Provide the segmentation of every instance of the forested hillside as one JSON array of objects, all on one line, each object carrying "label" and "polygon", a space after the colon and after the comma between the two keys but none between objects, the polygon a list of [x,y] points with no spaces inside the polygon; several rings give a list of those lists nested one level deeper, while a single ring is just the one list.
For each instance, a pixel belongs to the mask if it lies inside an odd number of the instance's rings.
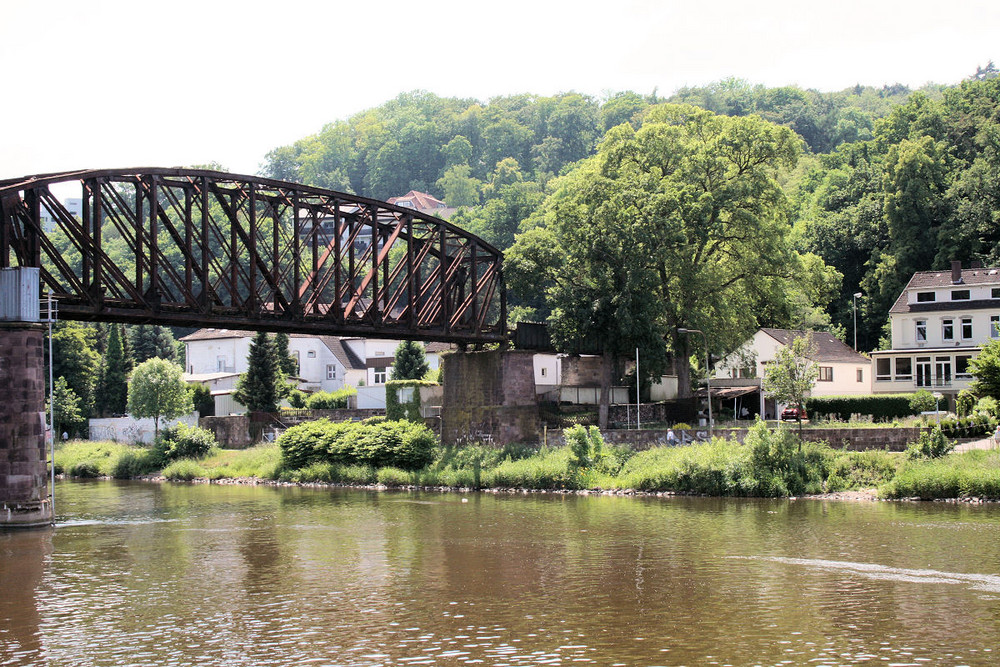
[{"label": "forested hillside", "polygon": [[[568,188],[567,181],[594,156],[609,130],[626,123],[639,132],[654,108],[667,104],[694,105],[719,116],[750,117],[791,129],[799,140],[795,158],[775,166],[773,175],[783,194],[768,213],[768,224],[780,220],[779,247],[760,241],[761,252],[787,254],[785,271],[766,285],[760,279],[729,299],[752,314],[736,333],[755,326],[799,326],[829,328],[843,336],[851,335],[852,293],[859,291],[859,348],[877,348],[892,300],[913,271],[947,267],[949,260],[1000,262],[996,241],[1000,210],[1000,83],[992,63],[956,86],[930,85],[914,92],[900,84],[878,88],[859,86],[830,94],[796,87],[768,88],[733,79],[679,90],[669,97],[623,92],[597,99],[573,92],[544,98],[523,93],[482,101],[439,97],[427,92],[408,92],[378,107],[326,126],[318,133],[268,153],[262,174],[383,199],[415,189],[428,192],[461,209],[451,220],[504,249],[512,247],[517,234],[546,225],[544,215],[558,207],[545,202]],[[543,318],[550,315],[553,303],[540,288],[544,279],[538,275],[536,288],[512,294],[514,316]],[[712,346],[720,353],[734,336],[716,335]],[[723,141],[740,142],[737,134]]]}]

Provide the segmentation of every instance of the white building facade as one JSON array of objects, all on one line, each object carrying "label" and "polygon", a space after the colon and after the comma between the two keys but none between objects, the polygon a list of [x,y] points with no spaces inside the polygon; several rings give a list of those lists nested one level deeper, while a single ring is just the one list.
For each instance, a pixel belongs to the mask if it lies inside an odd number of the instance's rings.
[{"label": "white building facade", "polygon": [[931,271],[915,273],[890,310],[891,349],[872,352],[874,374],[873,389],[876,393],[911,392],[924,389],[940,393],[952,399],[960,391],[969,387],[973,379],[968,365],[979,353],[983,344],[1000,337],[1000,269],[975,266],[963,270],[959,262],[953,262],[951,271]]}]

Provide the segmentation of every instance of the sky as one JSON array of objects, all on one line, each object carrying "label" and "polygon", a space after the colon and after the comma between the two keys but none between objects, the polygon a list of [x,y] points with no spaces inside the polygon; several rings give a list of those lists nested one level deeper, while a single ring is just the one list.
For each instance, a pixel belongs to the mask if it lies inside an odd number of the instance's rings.
[{"label": "sky", "polygon": [[4,28],[0,43],[0,65],[5,73],[0,100],[0,178],[83,168],[164,167],[217,163],[235,173],[256,174],[268,151],[319,131],[324,125],[385,102],[402,92],[420,89],[439,95],[481,99],[524,92],[545,95],[572,90],[597,97],[624,90],[668,95],[680,87],[735,77],[770,86],[793,85],[833,92],[858,83],[877,86],[899,82],[915,88],[929,82],[955,84],[992,59],[1000,62],[1000,3],[995,0],[842,0],[820,3],[809,0],[718,0],[711,2],[664,0],[506,0],[492,3],[463,0],[384,1],[236,0],[0,0]]}]

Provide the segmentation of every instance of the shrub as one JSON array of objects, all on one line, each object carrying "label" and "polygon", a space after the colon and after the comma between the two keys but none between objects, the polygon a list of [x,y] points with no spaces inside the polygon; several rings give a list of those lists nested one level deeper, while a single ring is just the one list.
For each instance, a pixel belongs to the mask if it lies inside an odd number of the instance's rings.
[{"label": "shrub", "polygon": [[950,452],[955,447],[955,442],[946,437],[940,426],[936,426],[929,432],[925,431],[921,433],[917,441],[911,443],[907,446],[906,453],[907,458],[912,459],[927,458],[931,459],[935,458],[939,458]]},{"label": "shrub", "polygon": [[289,392],[287,399],[290,406],[297,409],[302,409],[306,407],[307,399],[307,394],[299,389],[294,389]]},{"label": "shrub", "polygon": [[306,401],[306,407],[315,410],[323,410],[342,409],[348,407],[349,397],[357,395],[357,390],[353,386],[349,386],[333,392],[317,392],[310,395]]},{"label": "shrub", "polygon": [[995,398],[987,396],[978,400],[976,404],[975,411],[984,413],[995,418],[1000,417],[1000,412],[998,412],[998,404]]},{"label": "shrub", "polygon": [[871,416],[873,420],[886,421],[911,415],[915,412],[911,409],[910,402],[913,394],[884,394],[882,395],[856,396],[836,396],[814,397],[806,400],[806,411],[810,416],[831,415],[842,421],[847,421],[855,414]]},{"label": "shrub", "polygon": [[902,457],[898,454],[882,450],[867,450],[865,451],[848,451],[836,452],[830,465],[826,483],[826,490],[830,492],[852,489],[876,487],[893,479]]},{"label": "shrub", "polygon": [[153,450],[163,464],[182,458],[200,458],[206,456],[213,448],[219,446],[212,431],[195,426],[189,426],[185,424],[177,424],[162,431],[154,445]]},{"label": "shrub", "polygon": [[159,468],[156,454],[148,450],[142,451],[131,451],[123,453],[115,462],[110,471],[111,476],[117,479],[130,479],[151,473]]},{"label": "shrub", "polygon": [[978,413],[967,417],[953,418],[949,417],[940,420],[939,427],[948,438],[981,438],[991,435],[995,426],[995,422],[989,415]]},{"label": "shrub", "polygon": [[419,469],[431,462],[437,439],[425,425],[404,421],[330,422],[324,419],[292,427],[279,437],[278,444],[281,450],[283,467],[287,469],[301,468],[313,463],[332,463],[354,465],[393,466],[408,470]]},{"label": "shrub", "polygon": [[[386,383],[386,418],[390,420],[400,420],[404,419],[415,422],[422,422],[420,395],[419,387],[436,385],[438,383],[422,380],[408,379],[410,380],[391,380]],[[398,399],[398,389],[413,387],[412,398],[401,404]]]},{"label": "shrub", "polygon": [[937,401],[932,393],[925,389],[921,389],[912,395],[909,403],[912,413],[916,414],[933,410],[937,406]]},{"label": "shrub", "polygon": [[604,441],[599,429],[595,426],[586,427],[578,424],[564,430],[564,438],[571,454],[569,465],[573,468],[589,468],[601,461],[603,454]]},{"label": "shrub", "polygon": [[958,393],[956,400],[956,413],[958,417],[966,417],[971,415],[974,409],[977,400],[975,395],[969,390],[963,390]]}]

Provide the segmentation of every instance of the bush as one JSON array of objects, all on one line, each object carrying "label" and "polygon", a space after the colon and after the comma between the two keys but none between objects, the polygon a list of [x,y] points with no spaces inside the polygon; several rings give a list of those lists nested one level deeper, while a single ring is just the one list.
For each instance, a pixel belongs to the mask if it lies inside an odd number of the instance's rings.
[{"label": "bush", "polygon": [[993,451],[977,450],[936,459],[921,459],[908,462],[901,468],[895,479],[879,488],[882,497],[897,498],[918,497],[924,499],[971,497],[1000,499],[1000,458]]},{"label": "bush", "polygon": [[893,479],[898,466],[902,459],[898,454],[882,450],[867,450],[865,451],[844,451],[836,453],[829,467],[829,471],[826,481],[826,491],[833,492],[845,490],[876,487]]},{"label": "bush", "polygon": [[214,435],[211,431],[195,426],[189,426],[185,424],[178,424],[162,431],[154,445],[153,450],[162,464],[183,458],[202,458],[218,445]]},{"label": "bush", "polygon": [[190,481],[194,479],[205,478],[209,477],[206,470],[195,461],[191,459],[180,459],[175,461],[163,469],[162,474],[166,479],[171,480]]},{"label": "bush", "polygon": [[604,441],[599,429],[595,426],[586,427],[582,425],[576,425],[564,430],[564,438],[571,454],[569,465],[573,468],[588,468],[602,461]]},{"label": "bush", "polygon": [[815,397],[806,400],[806,411],[810,416],[831,415],[844,422],[849,421],[853,414],[857,414],[871,416],[873,420],[886,421],[909,416],[915,413],[910,404],[913,394],[884,394],[882,395],[856,396],[837,396]]},{"label": "bush", "polygon": [[956,413],[958,417],[966,417],[972,414],[977,400],[975,395],[970,390],[963,390],[958,393],[956,400]]},{"label": "bush", "polygon": [[424,467],[431,462],[437,441],[436,437],[425,425],[404,421],[331,422],[324,419],[292,427],[279,437],[278,444],[281,450],[283,467],[289,470],[305,467],[313,463],[331,463],[352,465],[393,466],[408,470],[415,470]]},{"label": "bush", "polygon": [[926,458],[929,459],[939,458],[949,453],[955,447],[955,442],[947,438],[940,426],[936,426],[929,432],[925,431],[921,433],[918,440],[908,445],[906,451],[907,458],[912,459]]},{"label": "bush", "polygon": [[923,388],[912,395],[909,403],[912,414],[918,414],[922,412],[930,411],[935,409],[937,405],[937,400],[931,392]]},{"label": "bush", "polygon": [[299,389],[294,389],[289,392],[287,399],[289,404],[292,408],[301,409],[306,408],[307,398],[307,394]]},{"label": "bush", "polygon": [[349,386],[333,392],[316,392],[309,396],[305,403],[306,407],[313,410],[327,410],[348,408],[349,398],[357,394],[356,388]]},{"label": "bush", "polygon": [[978,413],[967,417],[953,418],[949,417],[940,420],[939,424],[940,430],[949,438],[981,438],[991,436],[996,425],[994,420],[984,413]]},{"label": "bush", "polygon": [[194,410],[198,412],[200,417],[214,416],[215,404],[214,398],[212,397],[210,388],[199,383],[192,383],[187,386],[191,397]]},{"label": "bush", "polygon": [[991,416],[995,418],[1000,417],[1000,411],[998,411],[998,404],[995,398],[988,396],[979,399],[976,404],[975,409],[976,412],[980,412]]},{"label": "bush", "polygon": [[111,468],[111,476],[117,479],[130,479],[151,473],[159,468],[157,457],[151,450],[144,450],[142,451],[131,451],[123,453],[117,460]]},{"label": "bush", "polygon": [[[438,383],[422,380],[414,380],[391,380],[386,383],[386,417],[390,420],[400,420],[404,419],[414,422],[422,422],[420,393],[419,388],[425,386],[434,386]],[[398,389],[413,387],[412,397],[404,403],[400,403],[398,399]]]}]

